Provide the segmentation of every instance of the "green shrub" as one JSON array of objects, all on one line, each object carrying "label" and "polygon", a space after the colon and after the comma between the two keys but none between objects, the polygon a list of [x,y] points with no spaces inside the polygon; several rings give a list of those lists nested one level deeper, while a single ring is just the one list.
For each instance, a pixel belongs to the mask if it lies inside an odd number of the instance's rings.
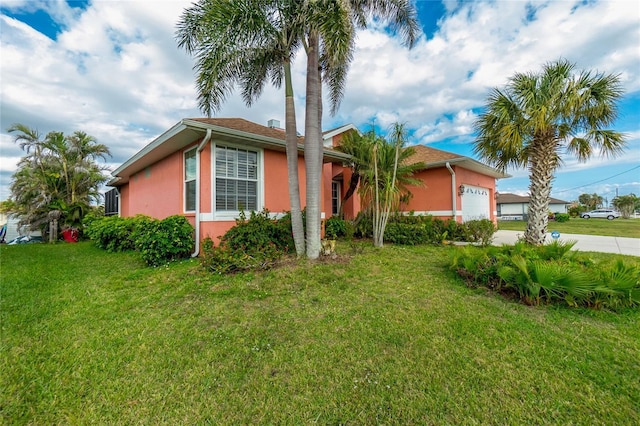
[{"label": "green shrub", "polygon": [[568,213],[570,216],[575,218],[580,216],[580,215],[588,210],[586,206],[580,205],[578,206],[571,207],[568,209]]},{"label": "green shrub", "polygon": [[372,218],[370,214],[364,212],[360,212],[357,216],[353,222],[353,236],[359,238],[372,238],[373,234],[373,225]]},{"label": "green shrub", "polygon": [[141,253],[144,261],[151,266],[157,266],[173,260],[188,257],[194,248],[194,229],[184,216],[177,215],[168,217],[162,220],[153,219],[147,216],[138,215],[134,217],[123,218],[118,216],[111,216],[100,218],[93,218],[87,222],[86,233],[97,246],[110,252],[116,252],[132,250],[136,250]]},{"label": "green shrub", "polygon": [[[464,223],[458,223],[452,220],[443,220],[427,215],[407,215],[397,214],[390,217],[385,232],[384,238],[386,242],[406,245],[429,244],[441,244],[444,240],[472,242],[485,246],[490,244],[497,229],[493,223],[487,219],[468,221]],[[360,213],[356,219],[354,227],[354,235],[363,238],[369,238],[372,234],[372,221],[370,216]]]},{"label": "green shrub", "polygon": [[413,224],[394,222],[390,222],[386,227],[384,235],[384,239],[390,243],[408,245],[414,245],[425,244],[429,242],[429,235],[425,226],[420,224]]},{"label": "green shrub", "polygon": [[142,255],[143,260],[150,266],[158,266],[172,261],[189,257],[194,248],[194,228],[183,215],[174,215],[161,220],[152,220],[139,222],[135,228],[133,235],[135,242],[135,247]]},{"label": "green shrub", "polygon": [[239,250],[247,252],[259,252],[265,248],[275,245],[276,249],[285,253],[293,249],[294,245],[291,228],[290,216],[288,215],[279,220],[275,220],[271,218],[268,210],[265,209],[261,212],[251,212],[248,221],[245,213],[241,211],[239,219],[236,220],[236,225],[229,230],[221,239],[222,244],[234,250]]},{"label": "green shrub", "polygon": [[557,303],[575,307],[585,307],[615,309],[640,306],[640,268],[626,265],[620,260],[615,265],[596,264],[582,253],[570,251],[575,243],[561,243],[556,241],[550,244],[538,247],[520,243],[510,246],[480,248],[470,247],[454,250],[450,266],[472,286],[483,286],[515,295],[526,304],[537,305],[541,303]]},{"label": "green shrub", "polygon": [[99,218],[90,217],[85,223],[86,225],[85,233],[97,246],[110,252],[118,252],[132,250],[136,249],[136,245],[134,232],[136,228],[152,220],[150,217],[139,215],[134,217],[124,218],[117,216],[111,216]]},{"label": "green shrub", "polygon": [[257,269],[267,269],[285,254],[291,251],[294,246],[292,235],[290,216],[286,215],[280,220],[272,220],[267,209],[260,212],[251,212],[250,219],[246,220],[246,215],[242,212],[235,225],[221,238],[220,245],[216,247],[211,239],[206,239],[203,245],[203,250],[201,261],[203,266],[217,273],[225,274],[239,271]]},{"label": "green shrub", "polygon": [[346,236],[347,230],[347,225],[346,221],[337,216],[333,216],[325,221],[325,237],[329,239],[334,239]]},{"label": "green shrub", "polygon": [[461,224],[462,232],[464,235],[465,241],[470,242],[478,243],[483,246],[487,246],[491,244],[494,235],[497,230],[493,222],[487,219],[480,220],[474,220],[465,222]]},{"label": "green shrub", "polygon": [[560,223],[569,221],[571,216],[567,213],[556,213],[555,216],[555,221]]}]

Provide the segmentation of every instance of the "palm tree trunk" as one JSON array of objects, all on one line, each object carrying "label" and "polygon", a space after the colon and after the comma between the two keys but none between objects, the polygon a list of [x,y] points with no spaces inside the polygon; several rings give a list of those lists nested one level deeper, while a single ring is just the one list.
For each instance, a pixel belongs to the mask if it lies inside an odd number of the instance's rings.
[{"label": "palm tree trunk", "polygon": [[288,182],[291,216],[293,237],[297,256],[299,257],[305,254],[305,238],[301,209],[298,171],[298,163],[297,132],[295,106],[293,92],[290,61],[288,59],[284,64],[285,86],[285,113],[286,149],[288,176]]},{"label": "palm tree trunk", "polygon": [[534,245],[540,245],[544,244],[548,223],[549,198],[552,186],[553,172],[556,168],[555,149],[555,141],[551,139],[537,144],[534,142],[531,147],[530,160],[530,196],[527,227],[525,231],[524,238],[527,243]]},{"label": "palm tree trunk", "polygon": [[321,192],[322,158],[321,121],[321,102],[319,60],[319,38],[316,30],[311,30],[308,36],[307,55],[306,100],[305,135],[304,151],[306,175],[306,221],[307,243],[307,258],[316,259],[320,255],[321,211],[320,206]]}]

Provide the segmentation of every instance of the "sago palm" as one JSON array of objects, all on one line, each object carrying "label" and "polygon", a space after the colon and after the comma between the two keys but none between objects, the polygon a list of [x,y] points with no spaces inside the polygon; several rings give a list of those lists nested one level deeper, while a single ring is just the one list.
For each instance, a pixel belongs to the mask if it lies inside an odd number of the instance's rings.
[{"label": "sago palm", "polygon": [[582,71],[574,73],[575,66],[563,59],[544,65],[541,73],[516,73],[504,89],[494,89],[489,97],[485,112],[481,114],[475,125],[477,136],[475,144],[475,154],[503,171],[510,166],[528,168],[530,179],[530,196],[528,220],[524,238],[530,244],[538,245],[544,243],[548,222],[548,205],[555,171],[562,165],[562,154],[574,155],[579,161],[585,161],[595,154],[612,157],[621,153],[624,145],[624,136],[620,133],[609,129],[613,124],[617,115],[617,102],[623,93],[618,76]]}]

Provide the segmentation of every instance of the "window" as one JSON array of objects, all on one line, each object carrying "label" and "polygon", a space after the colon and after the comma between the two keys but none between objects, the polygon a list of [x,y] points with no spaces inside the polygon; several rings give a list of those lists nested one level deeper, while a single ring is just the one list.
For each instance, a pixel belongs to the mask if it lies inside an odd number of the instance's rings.
[{"label": "window", "polygon": [[115,187],[105,193],[105,216],[114,215],[119,214],[118,203],[118,191]]},{"label": "window", "polygon": [[194,148],[184,153],[184,197],[185,203],[184,208],[187,212],[196,210],[196,149]]},{"label": "window", "polygon": [[341,193],[341,187],[340,182],[336,181],[332,181],[332,192],[331,196],[332,204],[332,215],[339,215],[340,211]]},{"label": "window", "polygon": [[258,152],[232,147],[217,146],[215,150],[215,207],[217,211],[230,211],[234,212],[242,210],[247,211],[258,210]]}]

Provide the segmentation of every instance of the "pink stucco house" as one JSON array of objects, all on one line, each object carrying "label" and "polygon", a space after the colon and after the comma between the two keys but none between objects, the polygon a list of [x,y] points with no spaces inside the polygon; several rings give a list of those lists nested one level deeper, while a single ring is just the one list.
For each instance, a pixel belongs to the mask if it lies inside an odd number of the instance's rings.
[{"label": "pink stucco house", "polygon": [[[182,120],[161,135],[112,172],[113,178],[109,183],[114,189],[107,193],[105,206],[108,213],[130,216],[143,214],[158,218],[179,214],[185,215],[196,229],[197,241],[209,237],[216,239],[233,226],[240,210],[246,211],[267,209],[274,214],[289,210],[284,130],[272,119],[267,127],[239,118],[193,118]],[[412,189],[413,196],[402,210],[461,221],[480,218],[496,219],[496,179],[508,176],[470,158],[424,146],[417,146],[414,160],[425,164],[425,168],[417,174],[425,185]],[[324,132],[324,156],[322,202],[323,218],[339,213],[341,206],[345,219],[354,218],[360,210],[360,201],[357,194],[350,198],[344,206],[340,205],[352,173],[347,166],[349,156],[334,149],[346,132],[358,131],[352,124]],[[305,169],[303,155],[303,137],[299,141],[299,173],[301,200],[305,199]]]}]

